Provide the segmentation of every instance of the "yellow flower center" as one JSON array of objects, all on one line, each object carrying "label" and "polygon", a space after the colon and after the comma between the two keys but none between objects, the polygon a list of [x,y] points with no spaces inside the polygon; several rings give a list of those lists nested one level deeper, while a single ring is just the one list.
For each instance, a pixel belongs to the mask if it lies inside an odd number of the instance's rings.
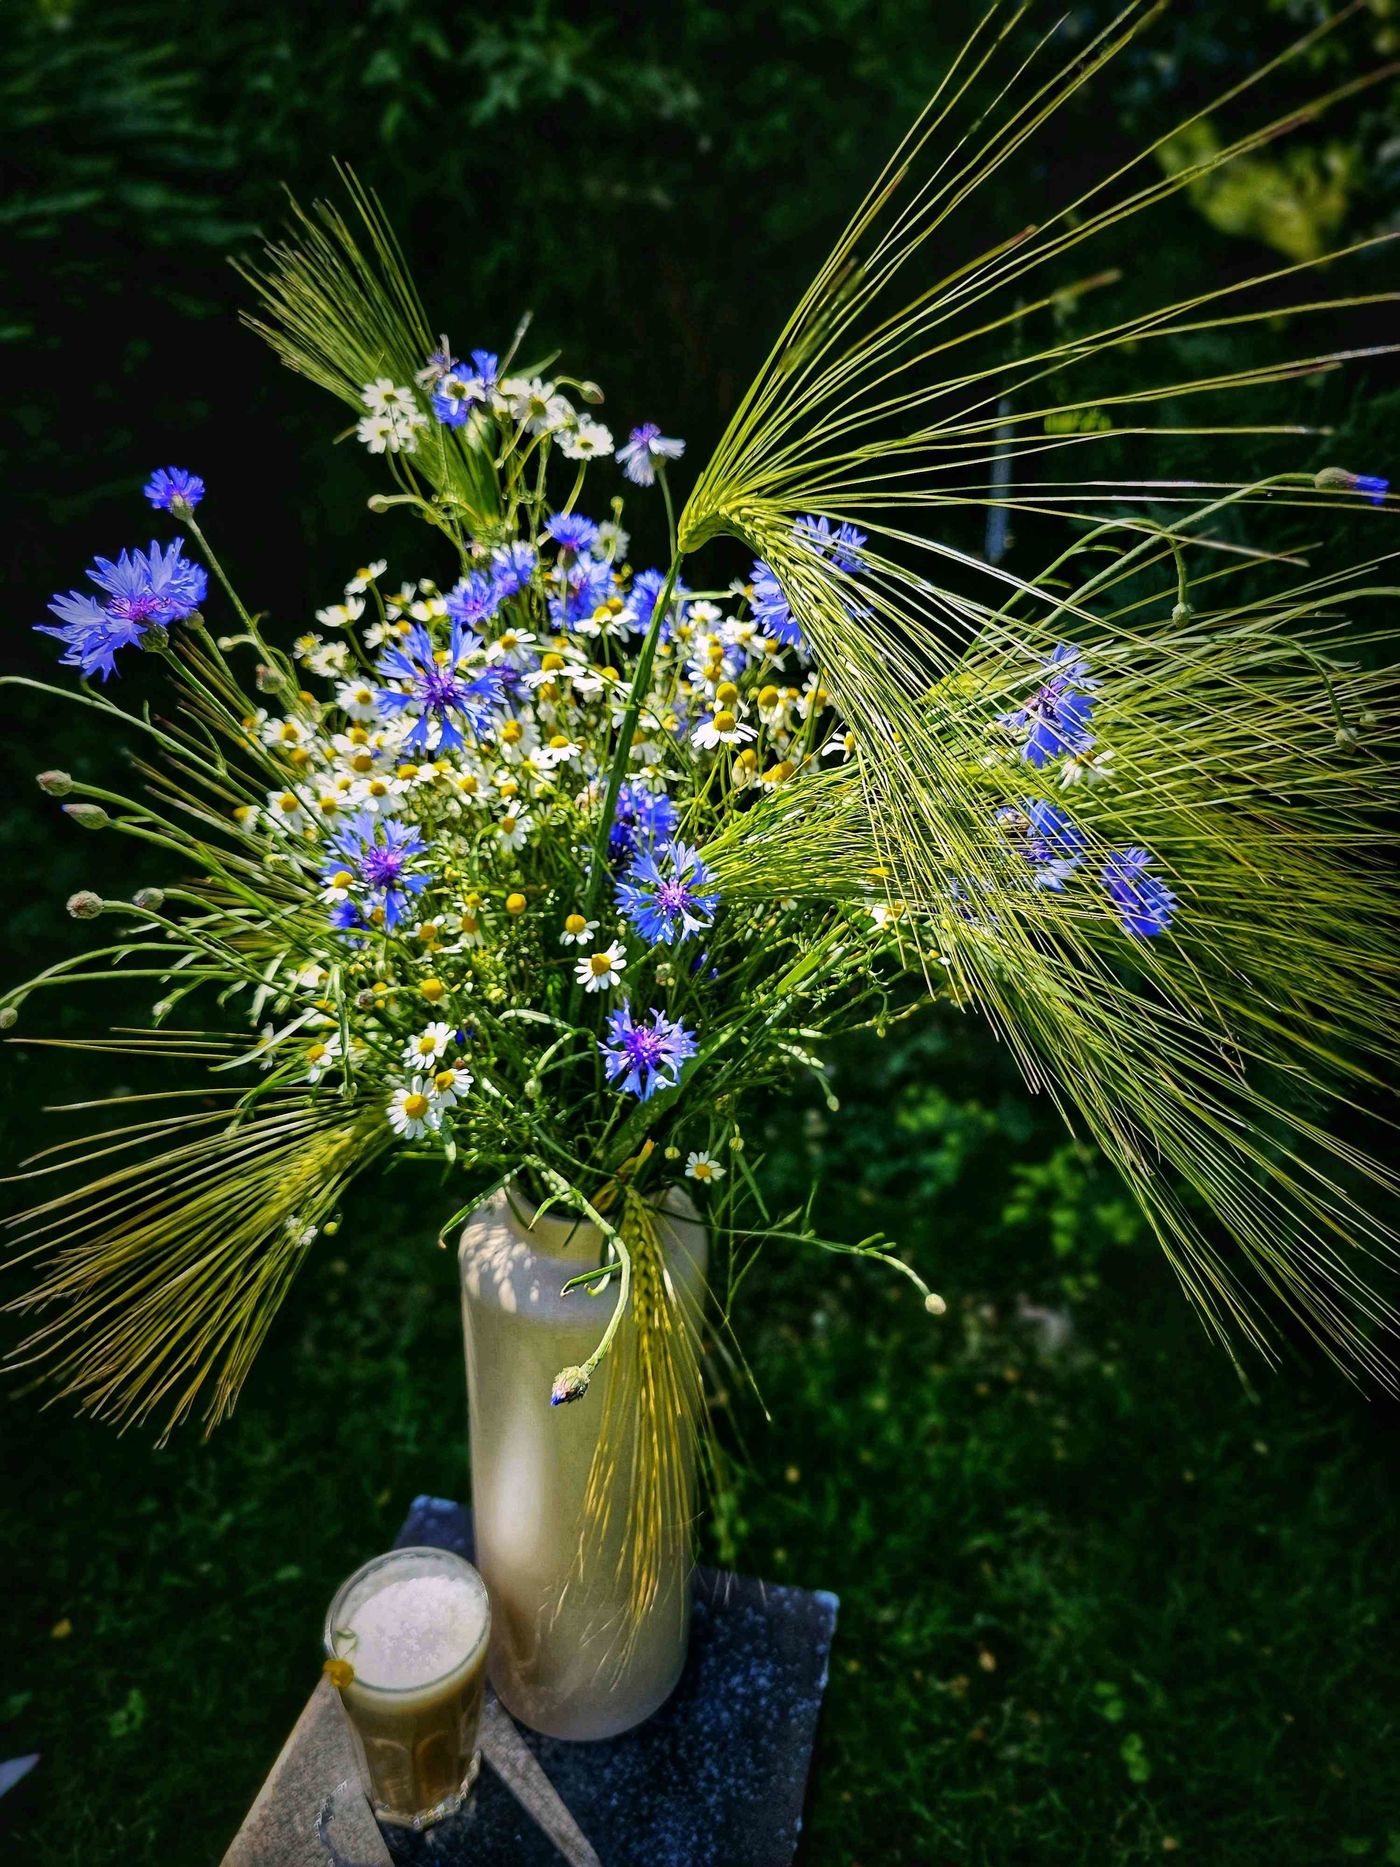
[{"label": "yellow flower center", "polygon": [[549,743],[552,750],[563,750],[571,744],[566,734],[556,733],[551,736]]},{"label": "yellow flower center", "polygon": [[541,660],[541,670],[545,672],[555,672],[564,668],[565,664],[563,656],[552,651],[544,655]]},{"label": "yellow flower center", "polygon": [[519,786],[514,780],[506,779],[499,785],[499,791],[502,798],[513,798],[519,794]]},{"label": "yellow flower center", "polygon": [[368,706],[373,702],[373,692],[368,688],[363,686],[356,690],[353,697],[355,705]]},{"label": "yellow flower center", "polygon": [[507,651],[514,650],[518,643],[518,638],[515,632],[507,630],[498,639],[500,647]]},{"label": "yellow flower center", "polygon": [[358,773],[366,773],[372,770],[375,762],[373,754],[365,750],[354,755],[351,760],[351,769]]},{"label": "yellow flower center", "polygon": [[290,814],[295,813],[299,807],[299,801],[293,794],[285,793],[278,800],[278,808],[285,813]]},{"label": "yellow flower center", "polygon": [[585,931],[587,924],[585,917],[576,913],[567,916],[565,923],[565,930],[572,935],[577,936]]},{"label": "yellow flower center", "polygon": [[453,1087],[455,1076],[454,1069],[448,1068],[437,1073],[434,1078],[435,1087],[440,1093]]},{"label": "yellow flower center", "polygon": [[347,737],[352,744],[364,746],[369,743],[369,733],[365,727],[357,725],[349,730]]},{"label": "yellow flower center", "polygon": [[479,788],[477,778],[471,773],[461,775],[458,781],[458,787],[465,795],[475,795]]},{"label": "yellow flower center", "polygon": [[426,1000],[434,1003],[442,999],[445,993],[443,982],[435,977],[430,977],[421,982],[419,988],[420,995]]},{"label": "yellow flower center", "polygon": [[504,817],[501,821],[501,830],[503,834],[508,836],[512,834],[516,827],[517,819],[515,815],[511,814]]},{"label": "yellow flower center", "polygon": [[289,754],[289,762],[299,766],[305,765],[310,760],[310,752],[305,746],[295,746]]},{"label": "yellow flower center", "polygon": [[347,888],[353,883],[354,879],[352,872],[341,868],[331,876],[331,886],[341,889]]},{"label": "yellow flower center", "polygon": [[411,1120],[419,1120],[427,1113],[429,1105],[428,1099],[425,1095],[414,1093],[405,1097],[402,1105],[404,1114]]},{"label": "yellow flower center", "polygon": [[611,957],[605,953],[595,953],[590,956],[589,963],[592,974],[596,977],[603,977],[611,971],[613,963]]},{"label": "yellow flower center", "polygon": [[436,665],[440,667],[447,666],[451,660],[451,655],[448,649],[443,648],[433,652],[433,659]]},{"label": "yellow flower center", "polygon": [[518,721],[510,720],[505,723],[501,730],[501,740],[508,745],[518,744],[523,736],[523,728]]},{"label": "yellow flower center", "polygon": [[762,688],[758,696],[758,702],[761,707],[770,708],[777,704],[779,697],[779,691],[776,685],[769,683]]},{"label": "yellow flower center", "polygon": [[525,894],[513,892],[507,896],[505,905],[508,913],[518,915],[524,912],[527,905]]},{"label": "yellow flower center", "polygon": [[418,766],[413,763],[405,763],[398,768],[397,776],[403,780],[411,780],[418,775]]},{"label": "yellow flower center", "polygon": [[696,1161],[691,1170],[694,1178],[701,1181],[711,1181],[713,1174],[713,1168],[712,1163],[705,1161]]},{"label": "yellow flower center", "polygon": [[719,685],[716,691],[716,699],[723,706],[728,706],[738,698],[738,688],[733,682],[725,681]]},{"label": "yellow flower center", "polygon": [[473,914],[464,914],[461,918],[461,932],[468,937],[474,937],[479,930],[479,922]]},{"label": "yellow flower center", "polygon": [[388,785],[383,779],[375,779],[370,781],[368,788],[369,795],[376,797],[382,797],[388,794]]},{"label": "yellow flower center", "polygon": [[320,1043],[314,1043],[307,1047],[306,1056],[307,1063],[313,1066],[319,1063],[325,1056],[327,1052],[327,1045]]},{"label": "yellow flower center", "polygon": [[714,715],[713,725],[716,732],[722,735],[734,732],[736,725],[736,718],[732,711],[721,710]]}]

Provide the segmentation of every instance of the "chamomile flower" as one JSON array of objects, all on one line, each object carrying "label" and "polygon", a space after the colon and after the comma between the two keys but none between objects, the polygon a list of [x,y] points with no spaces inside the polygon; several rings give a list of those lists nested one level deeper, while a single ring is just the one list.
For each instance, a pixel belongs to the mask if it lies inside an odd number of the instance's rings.
[{"label": "chamomile flower", "polygon": [[387,560],[380,559],[372,562],[367,566],[358,569],[345,586],[345,594],[347,598],[363,595],[387,569]]},{"label": "chamomile flower", "polygon": [[623,947],[617,941],[576,961],[575,974],[577,982],[590,994],[619,985],[627,963]]},{"label": "chamomile flower", "polygon": [[316,620],[328,628],[349,628],[361,617],[365,607],[363,596],[348,591],[345,601],[319,609],[315,612]]},{"label": "chamomile flower", "polygon": [[306,1067],[306,1082],[316,1084],[340,1057],[342,1053],[339,1031],[328,1030],[307,1045],[303,1054]]},{"label": "chamomile flower", "polygon": [[445,1022],[434,1022],[408,1041],[403,1054],[404,1061],[411,1067],[424,1072],[443,1056],[452,1038],[452,1027]]},{"label": "chamomile flower", "polygon": [[576,422],[564,428],[560,433],[559,444],[561,453],[567,458],[575,460],[587,460],[609,455],[613,451],[614,439],[612,433],[605,425],[587,417],[579,417]]},{"label": "chamomile flower", "polygon": [[474,1077],[471,1071],[463,1065],[450,1065],[434,1072],[429,1086],[434,1107],[438,1109],[451,1109],[466,1097],[473,1085]]},{"label": "chamomile flower", "polygon": [[560,944],[585,946],[589,944],[600,923],[595,919],[591,920],[576,912],[567,916],[560,937]]},{"label": "chamomile flower", "polygon": [[366,723],[375,719],[378,712],[378,688],[370,682],[362,678],[342,683],[336,694],[336,704],[353,721]]},{"label": "chamomile flower", "polygon": [[692,743],[700,750],[712,750],[721,744],[733,746],[755,738],[755,730],[742,722],[742,705],[736,702],[732,706],[724,707],[709,715],[691,733]]},{"label": "chamomile flower", "polygon": [[499,820],[496,830],[499,845],[507,851],[514,852],[524,847],[535,827],[535,820],[526,812],[511,812]]},{"label": "chamomile flower", "polygon": [[726,1169],[707,1152],[702,1150],[692,1150],[688,1156],[685,1169],[686,1176],[700,1183],[711,1184],[724,1177]]},{"label": "chamomile flower", "polygon": [[393,1089],[386,1111],[390,1127],[402,1138],[415,1140],[440,1129],[443,1110],[441,1103],[435,1104],[431,1092],[431,1082],[416,1074],[408,1084]]}]

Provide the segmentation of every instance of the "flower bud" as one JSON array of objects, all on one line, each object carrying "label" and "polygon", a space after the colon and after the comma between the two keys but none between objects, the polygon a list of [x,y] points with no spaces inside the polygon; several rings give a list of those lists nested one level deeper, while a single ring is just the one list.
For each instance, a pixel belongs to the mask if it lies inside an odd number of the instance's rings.
[{"label": "flower bud", "polygon": [[551,1407],[571,1403],[584,1397],[589,1388],[590,1378],[585,1369],[579,1366],[569,1366],[561,1370],[555,1377],[551,1388],[550,1401]]},{"label": "flower bud", "polygon": [[579,392],[581,400],[591,405],[601,405],[605,400],[603,392],[597,383],[587,379],[579,384]]},{"label": "flower bud", "polygon": [[257,667],[255,673],[255,683],[259,691],[265,693],[275,692],[281,687],[281,678],[275,669],[260,663]]},{"label": "flower bud", "polygon": [[107,811],[99,805],[87,802],[72,804],[66,804],[62,807],[66,815],[83,829],[99,830],[108,826],[111,820]]},{"label": "flower bud", "polygon": [[929,1292],[924,1299],[924,1307],[931,1316],[941,1316],[946,1313],[947,1305],[945,1299],[940,1295],[934,1292]]},{"label": "flower bud", "polygon": [[133,898],[133,904],[143,911],[155,913],[160,911],[164,902],[164,895],[161,889],[154,887],[146,887],[137,891]]},{"label": "flower bud", "polygon": [[68,794],[73,786],[72,776],[66,771],[55,769],[42,772],[38,775],[37,781],[41,789],[48,795],[55,797],[62,797]]},{"label": "flower bud", "polygon": [[90,890],[82,890],[70,896],[66,904],[68,913],[75,919],[95,919],[103,910],[102,898]]},{"label": "flower bud", "polygon": [[140,648],[145,652],[162,653],[168,649],[170,640],[169,632],[165,625],[158,622],[150,622],[145,627],[139,641]]},{"label": "flower bud", "polygon": [[13,1005],[0,1006],[0,1030],[8,1030],[14,1027],[18,1019],[18,1009]]}]

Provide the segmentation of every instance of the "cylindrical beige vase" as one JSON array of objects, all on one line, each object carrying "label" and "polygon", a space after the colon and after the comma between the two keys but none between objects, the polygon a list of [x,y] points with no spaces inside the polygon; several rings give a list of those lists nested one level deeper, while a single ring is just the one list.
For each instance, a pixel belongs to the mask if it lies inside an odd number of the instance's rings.
[{"label": "cylindrical beige vase", "polygon": [[[694,1488],[694,1445],[689,1444],[687,1505],[665,1529],[656,1595],[640,1623],[630,1611],[625,1574],[619,1559],[624,1511],[614,1507],[603,1534],[583,1545],[585,1491],[603,1412],[608,1363],[602,1364],[587,1395],[571,1404],[550,1405],[551,1383],[560,1370],[587,1361],[619,1300],[617,1276],[599,1297],[580,1287],[562,1296],[566,1281],[600,1262],[598,1229],[555,1207],[538,1220],[518,1194],[502,1191],[471,1215],[459,1252],[466,1352],[476,1561],[492,1600],[489,1678],[510,1714],[535,1730],[564,1739],[597,1740],[631,1728],[661,1706],[679,1680],[688,1640]],[[699,1326],[707,1255],[707,1234],[692,1202],[679,1188],[668,1196],[658,1224],[669,1278],[689,1328]],[[630,1316],[621,1320],[613,1351],[625,1369]],[[616,1463],[619,1485],[631,1478],[630,1446]]]}]

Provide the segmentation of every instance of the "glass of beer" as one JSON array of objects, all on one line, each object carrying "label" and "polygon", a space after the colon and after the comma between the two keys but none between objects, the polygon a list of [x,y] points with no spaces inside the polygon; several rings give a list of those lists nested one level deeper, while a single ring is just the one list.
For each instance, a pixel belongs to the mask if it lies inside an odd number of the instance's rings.
[{"label": "glass of beer", "polygon": [[476,1568],[450,1552],[430,1547],[409,1547],[380,1556],[361,1567],[340,1586],[327,1614],[324,1633],[327,1674],[337,1686],[357,1740],[367,1794],[379,1820],[420,1829],[458,1810],[470,1790],[479,1766],[478,1738],[490,1621],[486,1588]]}]

